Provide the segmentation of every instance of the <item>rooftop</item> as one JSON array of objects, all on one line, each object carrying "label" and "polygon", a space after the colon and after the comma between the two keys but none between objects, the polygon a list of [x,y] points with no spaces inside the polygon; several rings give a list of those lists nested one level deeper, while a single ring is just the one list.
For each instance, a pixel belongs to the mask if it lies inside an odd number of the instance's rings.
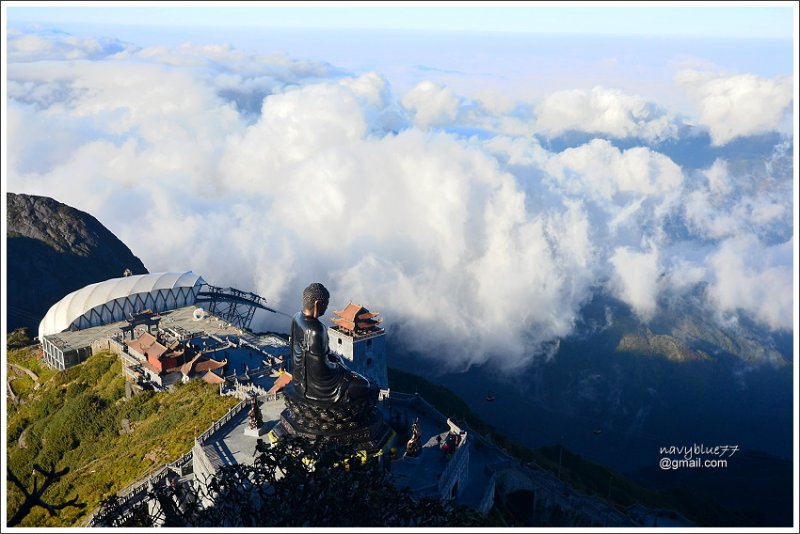
[{"label": "rooftop", "polygon": [[[190,306],[162,312],[160,328],[164,330],[173,329],[179,332],[204,332],[212,343],[218,343],[209,336],[225,337],[236,341],[240,339],[263,348],[272,354],[284,354],[289,352],[286,348],[287,342],[278,336],[268,334],[258,336],[232,326],[216,317],[208,315],[201,319],[194,318],[193,313],[197,306]],[[65,352],[90,346],[92,342],[99,339],[112,338],[121,334],[121,328],[129,325],[126,320],[76,331],[67,331],[45,336],[51,342]],[[136,330],[135,337],[148,330],[145,326],[138,326]]]},{"label": "rooftop", "polygon": [[344,330],[357,333],[368,332],[375,330],[381,319],[375,319],[380,315],[377,313],[372,313],[361,305],[350,302],[343,310],[334,311],[335,316],[331,321]]},{"label": "rooftop", "polygon": [[167,351],[167,347],[158,342],[156,338],[151,334],[147,332],[143,332],[137,339],[125,341],[127,345],[142,354],[146,354],[157,359],[161,357]]}]

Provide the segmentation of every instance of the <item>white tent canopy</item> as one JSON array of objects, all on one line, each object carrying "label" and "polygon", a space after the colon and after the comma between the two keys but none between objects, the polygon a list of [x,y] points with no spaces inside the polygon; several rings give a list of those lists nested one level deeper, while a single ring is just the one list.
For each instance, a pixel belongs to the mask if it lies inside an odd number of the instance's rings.
[{"label": "white tent canopy", "polygon": [[170,272],[154,273],[117,278],[89,285],[67,295],[49,309],[39,326],[39,338],[70,329],[81,329],[117,321],[124,320],[128,314],[148,309],[158,312],[193,305],[201,286],[206,284],[202,277],[190,272]]}]

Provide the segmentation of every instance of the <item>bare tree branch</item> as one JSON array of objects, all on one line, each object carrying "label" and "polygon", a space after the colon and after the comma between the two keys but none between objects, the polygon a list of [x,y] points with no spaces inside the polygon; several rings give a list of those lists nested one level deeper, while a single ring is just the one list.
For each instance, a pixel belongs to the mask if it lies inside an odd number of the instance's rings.
[{"label": "bare tree branch", "polygon": [[57,504],[48,503],[42,498],[47,489],[55,482],[66,474],[70,468],[65,468],[60,471],[55,471],[55,466],[51,465],[47,471],[38,465],[34,464],[34,471],[40,473],[44,478],[41,489],[38,484],[39,482],[34,473],[32,490],[29,492],[25,486],[11,470],[7,466],[7,479],[17,487],[22,493],[24,497],[23,503],[17,511],[8,521],[8,526],[11,527],[19,524],[23,518],[27,516],[35,506],[43,507],[48,512],[50,516],[55,516],[59,510],[69,507],[85,508],[85,503],[78,503],[76,498],[71,499],[63,503]]},{"label": "bare tree branch", "polygon": [[333,447],[329,444],[299,439],[285,439],[266,450],[261,450],[253,465],[241,464],[223,467],[210,479],[201,484],[160,486],[153,489],[146,501],[132,508],[122,505],[115,499],[106,500],[95,518],[96,526],[154,527],[298,527],[465,526],[482,525],[485,519],[475,510],[436,499],[415,499],[407,489],[398,489],[392,482],[384,463],[374,459],[363,464],[352,456],[352,452]]}]

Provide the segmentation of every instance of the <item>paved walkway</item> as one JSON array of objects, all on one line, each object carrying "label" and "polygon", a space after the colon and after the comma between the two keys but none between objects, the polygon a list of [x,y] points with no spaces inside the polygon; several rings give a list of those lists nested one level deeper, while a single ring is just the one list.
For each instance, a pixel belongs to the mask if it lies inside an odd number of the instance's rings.
[{"label": "paved walkway", "polygon": [[[214,467],[221,465],[229,465],[238,463],[250,465],[254,459],[254,452],[258,437],[247,435],[243,432],[248,428],[248,413],[250,409],[249,405],[224,425],[204,443],[204,449],[218,458],[218,460],[213,459],[210,453],[209,458],[220,463]],[[259,400],[264,426],[267,430],[271,430],[279,421],[280,415],[285,406],[284,399],[280,395],[277,400],[267,401]],[[266,440],[266,433],[259,438]]]}]

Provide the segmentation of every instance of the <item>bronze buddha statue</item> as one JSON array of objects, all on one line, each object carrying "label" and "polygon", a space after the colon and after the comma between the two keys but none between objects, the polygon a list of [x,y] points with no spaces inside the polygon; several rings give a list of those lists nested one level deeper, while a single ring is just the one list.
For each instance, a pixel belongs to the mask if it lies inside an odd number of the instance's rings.
[{"label": "bronze buddha statue", "polygon": [[287,409],[282,415],[282,420],[295,431],[314,436],[328,436],[344,434],[373,424],[380,416],[375,409],[379,389],[365,377],[348,369],[338,356],[329,350],[327,329],[318,319],[326,312],[329,302],[329,292],[322,284],[313,283],[303,291],[303,310],[293,317],[291,325],[291,361],[289,370],[292,376],[291,382],[284,390]]},{"label": "bronze buddha statue", "polygon": [[371,386],[366,378],[348,369],[336,355],[330,352],[329,347],[327,329],[318,319],[327,311],[329,300],[329,291],[321,284],[315,283],[308,286],[303,293],[303,311],[294,314],[291,326],[291,362],[292,384],[298,393],[307,399],[321,403],[332,404],[367,398],[370,392]]}]

